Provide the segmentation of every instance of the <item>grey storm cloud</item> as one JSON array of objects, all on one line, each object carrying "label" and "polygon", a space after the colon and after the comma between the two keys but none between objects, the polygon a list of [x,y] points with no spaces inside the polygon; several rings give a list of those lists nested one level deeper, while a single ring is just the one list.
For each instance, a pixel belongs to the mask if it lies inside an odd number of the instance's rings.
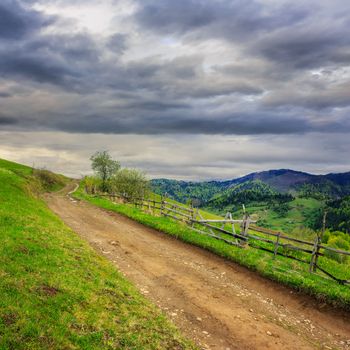
[{"label": "grey storm cloud", "polygon": [[53,23],[55,17],[47,16],[43,16],[37,11],[35,11],[23,5],[19,2],[15,0],[2,0],[0,4],[0,39],[16,40],[30,35],[33,31],[38,30],[43,27]]},{"label": "grey storm cloud", "polygon": [[260,33],[287,26],[302,21],[310,12],[310,8],[299,6],[282,6],[277,9],[272,8],[271,11],[267,11],[266,7],[260,2],[252,0],[229,0],[225,1],[217,0],[210,1],[202,0],[181,0],[177,1],[165,0],[161,2],[154,0],[140,1],[140,8],[135,15],[136,20],[143,26],[154,31],[161,31],[173,34],[191,33],[196,30],[200,30],[199,36],[219,37],[223,37],[230,40],[245,38]]},{"label": "grey storm cloud", "polygon": [[1,75],[7,77],[11,76],[12,77],[25,78],[42,83],[50,83],[59,85],[63,85],[67,76],[74,76],[78,74],[70,69],[67,65],[47,59],[47,57],[38,56],[27,54],[18,56],[11,52],[4,54],[0,57],[0,71]]},{"label": "grey storm cloud", "polygon": [[0,92],[0,98],[4,98],[11,97],[11,94],[7,92]]},{"label": "grey storm cloud", "polygon": [[[35,1],[5,0],[0,5],[0,77],[3,88],[0,93],[3,117],[1,124],[20,129],[64,130],[72,133],[159,134],[218,134],[233,135],[300,134],[314,132],[349,132],[348,121],[350,74],[350,38],[347,34],[350,21],[350,6],[348,2],[339,0],[319,2],[285,1],[223,0],[129,1],[133,6],[116,26],[121,11],[116,9],[114,21],[105,33],[95,34],[84,27],[78,28],[67,21],[67,28],[61,28],[65,14],[52,15],[34,8]],[[83,6],[85,2],[53,1],[38,1],[45,8],[45,3],[60,6],[66,4]],[[116,6],[124,2],[110,2]]]},{"label": "grey storm cloud", "polygon": [[23,50],[27,52],[37,52],[45,57],[45,53],[50,54],[50,59],[54,55],[62,57],[64,63],[72,65],[82,62],[96,63],[100,54],[95,42],[91,36],[85,33],[79,33],[77,34],[66,34],[44,35],[35,40],[30,41],[23,46]]},{"label": "grey storm cloud", "polygon": [[[253,0],[231,0],[226,1],[184,0],[177,1],[165,0],[160,3],[154,0],[142,1],[139,11],[135,15],[137,22],[143,27],[158,33],[167,33],[173,35],[184,35],[193,40],[202,40],[206,38],[216,38],[235,42],[242,46],[247,55],[260,55],[271,61],[277,62],[289,69],[288,65],[297,68],[317,67],[325,64],[338,63],[349,63],[350,55],[350,37],[346,34],[350,25],[350,4],[346,1],[333,1],[334,7],[328,12],[329,6],[322,7],[322,3],[318,1],[300,2],[283,2],[279,5],[269,6]],[[329,5],[330,1],[325,1],[323,3]]]},{"label": "grey storm cloud", "polygon": [[[17,42],[0,47],[0,75],[6,77],[16,77],[16,79],[27,79],[34,82],[47,83],[64,87],[68,89],[73,89],[80,85],[84,86],[83,78],[90,74],[88,68],[98,63],[100,53],[96,47],[94,40],[88,35],[84,33],[68,35],[67,34],[45,35],[33,36],[31,40],[15,41]],[[80,82],[78,78],[82,78]]]},{"label": "grey storm cloud", "polygon": [[315,172],[348,171],[350,166],[348,154],[350,126],[350,2],[346,0],[177,0],[0,0],[0,156],[31,165],[44,166],[76,176],[89,171],[89,156],[98,149],[108,149],[123,165],[140,167],[151,175],[193,179],[232,178],[252,171],[288,167]]},{"label": "grey storm cloud", "polygon": [[13,125],[18,123],[18,120],[15,119],[11,117],[0,115],[0,125],[4,125],[2,126],[9,125]]},{"label": "grey storm cloud", "polygon": [[[212,113],[208,116],[197,116],[188,106],[160,104],[156,105],[145,102],[137,106],[125,107],[114,114],[87,114],[83,116],[84,124],[70,114],[53,116],[47,118],[41,125],[41,130],[47,130],[54,129],[71,133],[131,134],[148,135],[176,134],[203,135],[279,135],[302,134],[312,132],[345,133],[350,132],[350,124],[345,117],[330,121],[311,121],[301,117],[289,115],[288,117],[271,112],[255,113],[245,113],[225,115],[216,114],[214,118]],[[182,108],[186,113],[188,117],[179,117]],[[163,111],[164,107],[168,110],[167,115]],[[135,108],[140,108],[136,112]]]},{"label": "grey storm cloud", "polygon": [[343,23],[340,27],[335,21],[333,25],[339,28],[320,28],[316,26],[313,28],[297,28],[291,33],[286,30],[283,30],[277,33],[269,35],[257,42],[252,46],[253,53],[264,55],[269,60],[277,62],[286,66],[291,66],[300,69],[319,67],[323,65],[342,64],[348,64],[350,60],[350,37],[344,34],[350,23]]},{"label": "grey storm cloud", "polygon": [[128,35],[126,34],[121,33],[117,33],[112,35],[108,38],[107,45],[107,47],[111,50],[116,53],[121,54],[127,49],[127,45]]}]

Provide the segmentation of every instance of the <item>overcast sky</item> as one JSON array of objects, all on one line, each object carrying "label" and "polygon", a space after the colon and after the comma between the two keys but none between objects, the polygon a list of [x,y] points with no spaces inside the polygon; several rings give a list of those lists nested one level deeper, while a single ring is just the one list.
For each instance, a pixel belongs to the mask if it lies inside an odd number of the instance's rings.
[{"label": "overcast sky", "polygon": [[77,176],[89,172],[89,156],[97,150],[107,150],[124,165],[143,169],[152,177],[167,177],[181,179],[228,179],[254,171],[276,168],[290,168],[316,173],[350,171],[350,1],[345,0],[40,0],[0,0],[0,157]]}]

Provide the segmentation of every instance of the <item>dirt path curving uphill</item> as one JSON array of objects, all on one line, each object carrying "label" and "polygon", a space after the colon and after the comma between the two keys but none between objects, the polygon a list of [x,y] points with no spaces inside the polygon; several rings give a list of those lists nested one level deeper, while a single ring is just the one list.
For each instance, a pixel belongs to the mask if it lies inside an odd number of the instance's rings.
[{"label": "dirt path curving uphill", "polygon": [[51,194],[46,197],[49,207],[62,218],[65,223],[90,243],[95,250],[113,262],[139,289],[148,298],[159,306],[188,337],[192,339],[203,349],[284,349],[350,349],[350,314],[330,309],[327,305],[320,305],[311,298],[299,295],[289,289],[267,280],[244,268],[196,247],[183,243],[164,234],[148,228],[120,215],[97,208],[87,203],[74,201],[65,194],[73,188],[69,188],[57,194]]}]

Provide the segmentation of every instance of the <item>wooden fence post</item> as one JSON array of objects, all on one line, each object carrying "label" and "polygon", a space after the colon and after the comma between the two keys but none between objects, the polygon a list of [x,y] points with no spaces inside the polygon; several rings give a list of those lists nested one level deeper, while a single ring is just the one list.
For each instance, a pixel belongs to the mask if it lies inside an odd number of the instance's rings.
[{"label": "wooden fence post", "polygon": [[274,258],[276,258],[278,251],[280,236],[281,235],[280,232],[279,232],[276,238],[276,241],[274,249]]},{"label": "wooden fence post", "polygon": [[316,248],[314,261],[313,266],[313,272],[316,272],[318,259],[319,255],[320,247],[321,243],[321,239],[319,235],[317,238],[317,243]]},{"label": "wooden fence post", "polygon": [[314,271],[316,271],[315,264],[315,259],[317,251],[319,248],[319,238],[318,235],[315,239],[313,248],[312,252],[311,257],[309,268],[309,272],[312,273]]},{"label": "wooden fence post", "polygon": [[191,200],[190,207],[191,212],[190,210],[191,221],[192,220],[193,222],[194,218],[194,213],[193,200]]},{"label": "wooden fence post", "polygon": [[246,228],[246,224],[247,216],[245,206],[246,205],[242,204],[243,212],[243,218],[241,226],[241,235],[245,236]]},{"label": "wooden fence post", "polygon": [[323,217],[323,222],[321,234],[322,235],[318,236],[318,244],[316,252],[315,260],[314,262],[313,271],[316,272],[317,264],[319,255],[320,247],[321,243],[322,245],[322,239],[324,235],[326,226],[326,223],[327,211],[325,211]]},{"label": "wooden fence post", "polygon": [[193,212],[193,218],[192,225],[190,226],[194,227],[195,223],[195,221],[197,218],[199,212],[199,208],[196,208]]},{"label": "wooden fence post", "polygon": [[240,234],[243,235],[245,227],[245,214],[244,214],[242,219],[242,223],[240,225]]},{"label": "wooden fence post", "polygon": [[244,214],[242,226],[242,233],[240,233],[244,236],[247,236],[250,223],[250,216],[248,214]]},{"label": "wooden fence post", "polygon": [[250,214],[247,214],[247,218],[245,228],[245,236],[248,234],[248,230],[250,225],[251,219],[249,215]]},{"label": "wooden fence post", "polygon": [[[235,234],[236,234],[234,223],[232,221],[232,233]],[[232,213],[231,212],[227,213],[229,214],[229,217],[227,217],[231,220],[233,220]]]},{"label": "wooden fence post", "polygon": [[[224,220],[228,219],[228,217],[229,213],[227,212],[224,218]],[[223,222],[221,226],[221,229],[224,229],[225,227],[225,222]]]},{"label": "wooden fence post", "polygon": [[162,194],[161,199],[161,206],[160,211],[161,217],[164,213],[164,206],[165,202]]}]

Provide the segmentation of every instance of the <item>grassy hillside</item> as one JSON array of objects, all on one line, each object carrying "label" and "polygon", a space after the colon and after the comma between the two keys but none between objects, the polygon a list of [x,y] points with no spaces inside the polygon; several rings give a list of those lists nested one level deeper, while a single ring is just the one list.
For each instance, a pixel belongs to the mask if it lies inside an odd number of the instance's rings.
[{"label": "grassy hillside", "polygon": [[104,258],[99,256],[47,208],[45,204],[32,193],[44,188],[59,188],[63,182],[50,182],[55,176],[51,174],[49,183],[32,173],[33,169],[0,159],[0,349],[171,349],[186,349],[193,348],[187,341],[183,340],[177,331],[155,307],[143,298],[133,286]]},{"label": "grassy hillside", "polygon": [[[80,184],[78,191],[74,193],[74,197],[81,200],[85,200],[97,206],[120,213],[137,221],[143,224],[173,236],[188,243],[196,245],[213,252],[223,257],[236,262],[253,270],[264,276],[282,283],[312,295],[321,300],[350,310],[350,287],[337,284],[336,282],[326,279],[314,274],[309,274],[308,269],[308,265],[279,256],[274,259],[272,254],[250,247],[240,248],[232,246],[208,236],[198,234],[185,225],[166,217],[156,216],[143,212],[129,204],[118,204],[111,202],[108,198],[104,197],[92,196],[85,193],[83,183]],[[350,271],[347,264],[340,264],[330,259],[322,258],[319,262],[322,267],[333,273],[340,278],[346,279],[350,279]],[[215,215],[206,213],[202,211],[203,216],[207,218],[214,218]]]},{"label": "grassy hillside", "polygon": [[[254,217],[258,219],[258,226],[265,227],[274,230],[294,235],[305,233],[304,238],[307,238],[307,234],[311,232],[310,227],[314,227],[314,222],[318,217],[321,210],[324,206],[324,202],[313,198],[298,198],[298,197],[288,202],[272,204],[266,201],[266,200],[251,202],[245,205],[247,212],[254,215]],[[234,217],[241,217],[243,214],[242,206],[237,204],[235,205],[231,204],[219,209],[213,206],[205,207],[202,209],[221,215],[228,211],[232,212]]]}]

